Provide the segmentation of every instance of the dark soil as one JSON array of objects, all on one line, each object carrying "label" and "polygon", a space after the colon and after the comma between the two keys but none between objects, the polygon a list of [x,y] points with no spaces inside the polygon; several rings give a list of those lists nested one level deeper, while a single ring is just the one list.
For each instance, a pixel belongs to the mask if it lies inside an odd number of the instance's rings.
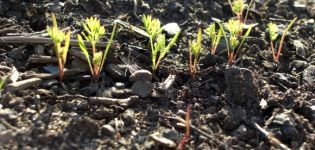
[{"label": "dark soil", "polygon": [[[311,0],[274,0],[270,1],[256,0],[249,13],[248,22],[257,24],[233,66],[227,66],[227,56],[223,46],[219,48],[216,56],[210,54],[210,41],[204,34],[203,47],[199,72],[195,78],[191,77],[188,70],[188,41],[196,37],[198,27],[204,29],[216,18],[226,21],[234,16],[227,0],[139,0],[136,5],[134,0],[63,0],[59,1],[45,0],[0,0],[0,38],[7,35],[36,36],[43,36],[47,25],[51,25],[50,13],[55,12],[60,27],[70,27],[73,32],[72,38],[76,40],[76,34],[82,31],[81,22],[88,16],[98,16],[107,30],[111,31],[113,20],[119,19],[143,29],[143,25],[140,19],[143,14],[150,14],[160,19],[163,25],[172,22],[178,23],[182,30],[179,39],[152,77],[146,72],[142,73],[144,80],[128,79],[135,70],[145,69],[151,71],[150,58],[150,51],[147,38],[121,26],[115,38],[114,45],[106,62],[104,71],[99,82],[92,84],[87,64],[78,56],[79,48],[72,45],[66,66],[69,71],[62,83],[58,83],[58,76],[53,76],[57,65],[52,45],[43,43],[39,44],[20,42],[0,42],[0,76],[11,73],[14,79],[9,80],[0,95],[0,149],[175,149],[185,133],[185,128],[174,117],[179,116],[185,119],[185,111],[188,106],[192,105],[191,120],[191,134],[184,148],[189,149],[279,149],[264,134],[255,127],[255,123],[262,127],[289,148],[296,149],[315,149],[315,45],[314,41],[315,17],[315,3]],[[266,31],[267,23],[271,21],[284,27],[295,17],[299,18],[286,38],[282,55],[278,64],[273,62]],[[165,90],[161,85],[170,74],[176,76],[174,83]],[[14,87],[11,82],[27,80],[31,85],[26,88]],[[102,41],[107,41],[110,32],[105,37]],[[170,140],[171,144],[165,144],[165,139]],[[85,71],[72,72],[78,68]]]}]

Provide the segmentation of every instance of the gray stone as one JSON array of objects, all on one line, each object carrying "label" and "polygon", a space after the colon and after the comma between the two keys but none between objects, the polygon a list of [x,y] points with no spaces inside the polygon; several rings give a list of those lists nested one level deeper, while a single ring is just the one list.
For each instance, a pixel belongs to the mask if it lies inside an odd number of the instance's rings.
[{"label": "gray stone", "polygon": [[55,12],[53,13],[61,12],[62,8],[64,7],[64,3],[62,3],[64,2],[55,1],[45,4],[45,7],[47,7],[47,10],[50,12]]},{"label": "gray stone", "polygon": [[162,136],[173,141],[179,141],[180,139],[179,133],[175,130],[167,129],[166,129],[162,132]]},{"label": "gray stone", "polygon": [[308,59],[311,61],[309,62],[315,62],[315,53],[311,55],[310,55]]},{"label": "gray stone", "polygon": [[13,66],[12,71],[11,69],[11,74],[9,78],[9,82],[15,83],[13,82],[15,82],[19,79],[20,75],[19,71]]},{"label": "gray stone", "polygon": [[226,69],[225,76],[227,87],[227,99],[229,102],[229,104],[244,105],[246,106],[249,103],[258,103],[259,89],[258,81],[255,77],[254,73],[250,70],[245,68],[234,67],[230,67]]},{"label": "gray stone", "polygon": [[13,48],[12,50],[7,52],[7,55],[14,60],[19,60],[17,59],[23,58],[23,57],[28,50],[24,47],[26,46],[22,46],[22,47]]},{"label": "gray stone", "polygon": [[53,86],[58,84],[58,80],[54,79],[47,79],[49,80],[44,80],[41,85],[42,86],[45,88],[49,88]]},{"label": "gray stone", "polygon": [[115,88],[120,89],[124,89],[125,88],[125,84],[121,82],[116,82],[114,85]]},{"label": "gray stone", "polygon": [[300,13],[304,13],[307,12],[306,1],[304,0],[295,0],[293,4],[295,10]]},{"label": "gray stone", "polygon": [[140,80],[151,81],[152,79],[152,73],[150,71],[146,70],[138,70],[136,71],[132,74],[130,75],[129,80],[130,82],[134,82]]},{"label": "gray stone", "polygon": [[303,77],[304,81],[305,81],[310,84],[315,84],[315,65],[310,65],[309,67],[304,70]]},{"label": "gray stone", "polygon": [[43,81],[39,78],[32,78],[24,80],[9,84],[5,86],[5,91],[9,92],[13,92],[26,89],[34,85],[39,84]]},{"label": "gray stone", "polygon": [[114,127],[110,126],[112,125],[106,124],[108,125],[103,125],[101,128],[101,133],[106,136],[111,137],[113,137],[114,136],[116,131],[115,131]]},{"label": "gray stone", "polygon": [[241,124],[241,122],[245,121],[246,119],[246,110],[239,107],[237,108],[231,108],[233,109],[229,108],[227,109],[227,113],[224,119],[223,118],[223,123],[222,128],[225,130],[232,131],[238,128]]},{"label": "gray stone", "polygon": [[307,66],[308,68],[308,63],[305,61],[299,60],[296,60],[292,61],[289,65],[289,69],[290,67],[291,72],[295,72],[297,73],[304,70]]},{"label": "gray stone", "polygon": [[214,10],[211,12],[215,14],[213,15],[218,18],[222,18],[224,15],[223,9],[221,5],[216,2],[214,2],[213,5],[212,9]]},{"label": "gray stone", "polygon": [[272,70],[276,67],[269,62],[269,61],[262,61],[262,65],[265,69],[269,69]]},{"label": "gray stone", "polygon": [[122,117],[125,123],[129,125],[134,124],[135,120],[135,113],[133,109],[128,109],[123,113]]},{"label": "gray stone", "polygon": [[100,107],[98,108],[94,111],[92,117],[93,115],[93,118],[101,120],[101,119],[105,119],[112,120],[114,117],[115,116],[114,111],[113,109],[109,109],[104,107]]},{"label": "gray stone", "polygon": [[6,108],[4,109],[0,109],[0,118],[3,118],[7,120],[12,120],[16,119],[18,115],[15,111],[11,109]]},{"label": "gray stone", "polygon": [[110,98],[114,97],[112,95],[112,88],[105,88],[102,93],[102,97],[106,97]]},{"label": "gray stone", "polygon": [[44,52],[45,47],[41,44],[36,44],[34,47],[34,53],[37,55],[45,55],[45,50]]},{"label": "gray stone", "polygon": [[124,70],[120,69],[117,65],[113,64],[107,64],[105,67],[105,71],[113,78],[119,81],[123,81],[126,80],[127,77]]},{"label": "gray stone", "polygon": [[95,93],[96,93],[97,89],[98,91],[99,85],[100,84],[95,84],[93,83],[88,86],[81,89],[80,88],[80,93],[81,91],[82,95],[87,96],[89,96]]},{"label": "gray stone", "polygon": [[295,40],[293,41],[293,45],[294,45],[296,50],[296,54],[301,57],[304,58],[306,57],[306,46],[299,40]]},{"label": "gray stone", "polygon": [[275,73],[271,75],[271,78],[275,83],[276,84],[284,88],[294,88],[298,87],[298,82],[299,80],[295,77],[289,74],[283,73]]},{"label": "gray stone", "polygon": [[153,89],[153,83],[152,83],[149,81],[148,81],[141,80],[137,81],[132,85],[131,90],[138,95],[143,98],[149,96],[151,93]]}]

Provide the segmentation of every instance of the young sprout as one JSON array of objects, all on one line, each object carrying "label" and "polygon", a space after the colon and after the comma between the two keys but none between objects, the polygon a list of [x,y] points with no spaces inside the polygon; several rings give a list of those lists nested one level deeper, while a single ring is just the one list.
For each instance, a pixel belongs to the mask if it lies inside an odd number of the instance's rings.
[{"label": "young sprout", "polygon": [[83,24],[82,22],[85,32],[82,32],[82,34],[85,40],[86,40],[91,44],[92,48],[92,62],[88,51],[88,50],[85,44],[81,35],[79,33],[77,36],[79,44],[79,46],[86,58],[92,75],[94,83],[95,82],[97,82],[99,78],[101,72],[108,52],[114,37],[116,30],[116,22],[114,25],[112,33],[109,41],[104,52],[102,51],[98,51],[96,48],[96,44],[105,33],[105,29],[103,25],[102,27],[99,19],[92,17],[91,18],[87,18]]},{"label": "young sprout", "polygon": [[[171,48],[175,43],[180,33],[180,31],[176,33],[176,34],[172,39],[166,47],[166,39],[164,34],[161,34],[162,30],[160,21],[158,19],[154,19],[149,15],[144,15],[142,18],[146,31],[149,35],[150,45],[151,45],[152,63],[152,70],[155,71],[158,67],[161,61],[169,51]],[[155,43],[153,42],[155,39]]]},{"label": "young sprout", "polygon": [[233,0],[231,3],[231,0],[229,0],[229,2],[231,6],[232,11],[236,14],[236,16],[238,19],[239,20],[242,22],[242,21],[243,17],[242,19],[243,13],[244,11],[247,6],[244,2],[243,0]]},{"label": "young sprout", "polygon": [[201,28],[199,28],[198,31],[198,35],[197,40],[191,41],[189,43],[189,60],[190,74],[194,77],[196,75],[197,71],[197,67],[199,59],[199,57],[201,49],[202,33]]},{"label": "young sprout", "polygon": [[242,36],[241,36],[243,28],[244,28],[244,24],[238,20],[234,19],[231,19],[228,21],[229,22],[224,24],[227,29],[229,32],[229,40],[222,24],[219,23],[220,27],[220,29],[222,32],[228,48],[228,63],[229,65],[233,64],[242,46],[249,35],[253,27],[253,25],[249,25],[251,26],[248,28],[246,33]]},{"label": "young sprout", "polygon": [[283,32],[281,38],[278,50],[277,51],[276,53],[274,46],[274,41],[277,39],[278,35],[278,26],[275,24],[270,22],[267,26],[268,26],[270,42],[272,53],[273,58],[274,62],[278,63],[279,61],[280,56],[283,48],[284,41],[286,34],[290,29],[293,25],[297,19],[298,18],[294,18],[286,28]]},{"label": "young sprout", "polygon": [[[56,18],[54,14],[52,12],[52,17],[53,25],[52,27],[48,26],[47,27],[47,31],[54,43],[54,48],[58,63],[59,69],[59,76],[60,82],[62,81],[64,74],[64,66],[66,62],[67,56],[68,51],[69,47],[71,33],[69,30],[66,34],[62,31],[58,29]],[[64,46],[62,46],[62,42],[65,41],[64,44]]]},{"label": "young sprout", "polygon": [[220,30],[219,29],[217,33],[216,31],[216,27],[215,23],[213,23],[209,25],[205,31],[206,34],[210,37],[211,41],[211,54],[214,55],[215,55],[217,48],[222,36],[222,31]]}]

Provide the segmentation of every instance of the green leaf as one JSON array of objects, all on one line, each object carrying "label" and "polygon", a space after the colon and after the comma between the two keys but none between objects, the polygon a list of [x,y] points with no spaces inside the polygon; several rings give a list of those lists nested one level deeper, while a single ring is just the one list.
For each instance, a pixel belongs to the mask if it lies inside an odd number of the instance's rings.
[{"label": "green leaf", "polygon": [[160,19],[152,19],[152,16],[150,15],[144,15],[142,18],[142,20],[144,24],[146,31],[149,35],[149,36],[154,37],[158,36],[162,31],[161,24],[159,20]]},{"label": "green leaf", "polygon": [[0,79],[0,90],[2,90],[5,84],[9,77],[9,75],[5,75],[7,76],[2,77],[2,79]]},{"label": "green leaf", "polygon": [[231,36],[236,36],[240,34],[243,29],[244,25],[243,23],[236,19],[229,19],[228,23],[225,23],[225,26],[228,30]]},{"label": "green leaf", "polygon": [[218,45],[221,39],[222,35],[222,30],[219,30],[216,37],[215,44],[214,42],[213,46]]},{"label": "green leaf", "polygon": [[65,64],[67,59],[67,55],[70,43],[71,33],[69,30],[66,35],[65,44],[63,48],[61,49],[63,49],[62,54],[63,63]]},{"label": "green leaf", "polygon": [[169,51],[171,48],[176,42],[178,37],[179,37],[180,33],[180,31],[176,33],[176,34],[169,43],[165,49],[164,47],[164,50],[160,53],[159,57],[159,61],[160,60],[165,57],[165,56]]},{"label": "green leaf", "polygon": [[93,74],[93,72],[92,69],[93,71],[92,64],[91,63],[89,54],[82,38],[81,35],[78,34],[77,36],[78,40],[79,46],[87,60],[88,63],[92,74]]},{"label": "green leaf", "polygon": [[84,29],[86,33],[87,31],[87,35],[83,34],[86,40],[90,42],[91,44],[95,43],[105,34],[105,30],[104,26],[101,26],[100,20],[98,18],[94,17],[89,17],[91,18],[86,18],[85,22],[83,23],[82,24],[82,25]]},{"label": "green leaf", "polygon": [[97,66],[100,66],[102,62],[103,54],[103,52],[99,51],[101,52],[96,52],[93,58],[93,64]]},{"label": "green leaf", "polygon": [[216,34],[216,28],[215,23],[213,23],[209,25],[205,31],[205,33],[212,39],[210,40],[215,40]]},{"label": "green leaf", "polygon": [[250,25],[250,26],[247,30],[247,31],[243,37],[239,47],[243,47],[242,46],[247,38],[248,38],[249,35],[252,30],[252,29],[254,26],[255,25]]},{"label": "green leaf", "polygon": [[232,8],[232,10],[235,14],[239,15],[243,15],[242,14],[244,10],[247,6],[244,2],[243,0],[235,0],[231,3],[232,7],[231,5]]},{"label": "green leaf", "polygon": [[53,42],[57,44],[57,43],[61,43],[65,38],[65,33],[62,31],[58,29],[58,27],[55,15],[52,12],[52,16],[53,26],[51,27],[47,26],[47,31],[50,37],[52,38]]},{"label": "green leaf", "polygon": [[278,37],[278,26],[275,24],[271,22],[269,24],[268,22],[268,26],[267,24],[269,32],[270,40],[273,41]]},{"label": "green leaf", "polygon": [[283,33],[283,35],[287,35],[286,34],[290,29],[293,25],[297,19],[297,17],[295,17],[286,28]]},{"label": "green leaf", "polygon": [[104,64],[108,53],[112,43],[115,35],[116,33],[117,27],[117,23],[114,23],[114,26],[112,31],[111,36],[106,47],[105,52],[103,56],[102,63],[101,62],[100,72],[102,69]]},{"label": "green leaf", "polygon": [[235,36],[230,35],[230,36],[229,40],[230,38],[229,42],[231,46],[232,50],[236,50],[234,49],[239,45],[239,41],[237,37]]},{"label": "green leaf", "polygon": [[165,43],[166,39],[164,34],[159,35],[156,39],[156,43],[154,45],[154,52],[157,53],[163,51],[163,50],[165,47]]},{"label": "green leaf", "polygon": [[202,33],[200,28],[199,27],[198,32],[197,40],[192,41],[190,46],[192,47],[190,47],[192,54],[196,57],[194,58],[198,58],[200,53],[201,47]]},{"label": "green leaf", "polygon": [[220,31],[221,31],[223,36],[225,40],[228,51],[229,54],[230,50],[230,45],[228,41],[226,33],[222,24],[218,22],[218,23],[220,27]]}]

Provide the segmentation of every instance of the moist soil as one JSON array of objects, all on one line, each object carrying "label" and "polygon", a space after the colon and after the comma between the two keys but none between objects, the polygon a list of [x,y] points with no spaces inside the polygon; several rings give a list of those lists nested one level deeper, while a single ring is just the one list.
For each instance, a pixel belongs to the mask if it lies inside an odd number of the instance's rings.
[{"label": "moist soil", "polygon": [[[193,77],[189,74],[188,63],[189,52],[188,47],[189,40],[195,39],[198,27],[204,29],[217,18],[225,22],[234,15],[227,0],[138,0],[63,0],[59,1],[45,0],[0,0],[0,36],[45,37],[46,26],[51,24],[50,13],[55,13],[60,28],[71,27],[72,39],[76,39],[76,35],[84,30],[80,24],[88,16],[98,16],[108,32],[102,41],[108,41],[114,20],[118,19],[144,30],[140,19],[143,14],[149,14],[161,20],[162,24],[177,23],[181,29],[179,39],[161,63],[159,69],[151,74],[150,48],[148,39],[129,28],[120,25],[103,72],[98,83],[92,83],[87,63],[81,59],[78,46],[71,46],[66,65],[68,71],[62,83],[58,81],[56,74],[57,65],[52,44],[18,41],[14,43],[1,40],[0,51],[1,75],[12,74],[1,93],[0,108],[0,149],[175,149],[185,134],[185,126],[176,117],[185,118],[186,107],[191,106],[190,121],[190,134],[183,149],[278,149],[287,147],[294,149],[315,149],[315,51],[314,47],[315,5],[312,0],[277,0],[271,1],[255,0],[248,14],[248,23],[257,23],[233,65],[227,65],[227,54],[222,41],[215,56],[209,53],[211,41],[204,33],[202,44],[202,51],[197,75]],[[266,26],[271,21],[279,25],[282,31],[295,16],[299,18],[286,37],[283,52],[278,63],[273,62]],[[21,86],[15,87],[11,86],[16,82],[24,81],[31,85],[25,87]],[[136,81],[134,72],[140,72],[146,79]],[[256,124],[263,128],[267,134],[258,129]],[[163,82],[171,85],[163,89]],[[173,36],[166,33],[168,40]],[[78,68],[82,71],[72,71]],[[281,142],[272,142],[276,139]],[[276,48],[280,43],[276,42]]]}]

